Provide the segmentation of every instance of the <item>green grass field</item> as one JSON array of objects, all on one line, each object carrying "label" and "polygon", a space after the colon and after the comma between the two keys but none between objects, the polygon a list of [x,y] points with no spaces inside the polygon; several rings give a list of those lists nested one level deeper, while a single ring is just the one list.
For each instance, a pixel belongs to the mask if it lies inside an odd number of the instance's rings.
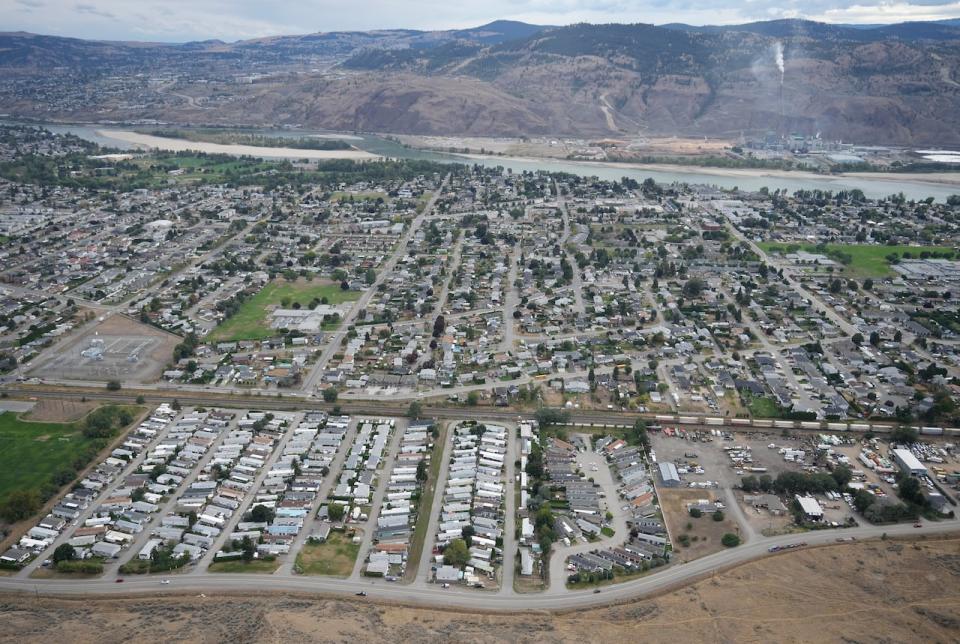
[{"label": "green grass field", "polygon": [[332,576],[342,578],[348,577],[352,574],[359,552],[359,545],[353,543],[351,539],[341,532],[332,532],[325,543],[306,543],[296,557],[296,569],[302,574]]},{"label": "green grass field", "polygon": [[752,416],[758,418],[776,418],[780,416],[780,411],[779,407],[775,401],[766,397],[756,397],[749,400],[748,408]]},{"label": "green grass field", "polygon": [[280,562],[274,557],[271,559],[258,559],[247,562],[240,559],[216,562],[210,564],[208,567],[208,572],[231,573],[242,573],[271,574],[279,568]]},{"label": "green grass field", "polygon": [[344,291],[336,284],[300,280],[293,282],[278,280],[268,284],[259,292],[245,301],[238,312],[218,326],[209,336],[212,341],[260,340],[274,336],[276,332],[269,327],[268,312],[273,308],[280,307],[285,298],[289,298],[291,307],[295,301],[306,308],[314,298],[319,299],[326,297],[330,305],[358,299],[360,295],[357,291]]},{"label": "green grass field", "polygon": [[38,489],[50,480],[53,474],[65,469],[70,469],[73,461],[91,441],[81,434],[79,423],[56,423],[24,421],[12,412],[0,413],[0,501],[13,490],[26,489]]},{"label": "green grass field", "polygon": [[[921,252],[952,252],[951,248],[945,247],[866,245],[836,244],[827,244],[827,253],[838,251],[849,255],[852,259],[851,263],[842,267],[846,275],[862,277],[886,277],[894,274],[886,257],[892,254],[902,257],[904,253],[909,253],[915,258],[919,258]],[[762,242],[757,245],[767,253],[787,253],[789,246],[797,246],[803,250],[813,253],[818,252],[816,246],[812,244],[788,244],[768,242]]]}]

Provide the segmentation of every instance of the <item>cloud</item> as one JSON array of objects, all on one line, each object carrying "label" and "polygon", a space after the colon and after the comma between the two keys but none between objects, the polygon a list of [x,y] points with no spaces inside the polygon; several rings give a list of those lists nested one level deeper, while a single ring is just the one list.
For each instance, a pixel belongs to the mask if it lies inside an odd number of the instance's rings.
[{"label": "cloud", "polygon": [[0,0],[0,22],[4,28],[91,38],[181,41],[214,38],[233,40],[273,35],[386,28],[444,29],[470,27],[498,19],[513,19],[542,24],[562,25],[581,21],[599,23],[618,22],[726,24],[772,19],[805,17],[828,22],[890,22],[960,17],[960,3],[956,0],[726,0],[720,4],[713,0],[482,0],[352,0],[307,0],[268,2],[259,0],[45,0]]}]

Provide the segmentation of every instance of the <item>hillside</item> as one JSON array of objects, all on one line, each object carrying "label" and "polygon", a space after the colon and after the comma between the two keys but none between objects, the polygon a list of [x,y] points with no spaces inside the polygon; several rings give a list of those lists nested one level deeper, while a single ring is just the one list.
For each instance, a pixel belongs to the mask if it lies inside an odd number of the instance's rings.
[{"label": "hillside", "polygon": [[[718,27],[582,24],[556,28],[500,21],[472,29],[431,32],[410,31],[340,32],[276,37],[230,43],[211,41],[173,45],[86,41],[16,33],[0,34],[0,112],[26,116],[102,120],[149,119],[173,123],[287,125],[413,134],[498,136],[553,135],[592,137],[659,135],[730,137],[753,134],[797,132],[866,143],[912,145],[960,145],[960,27],[948,22],[868,26],[829,25],[797,19]],[[783,73],[777,66],[777,51],[782,51]]]}]

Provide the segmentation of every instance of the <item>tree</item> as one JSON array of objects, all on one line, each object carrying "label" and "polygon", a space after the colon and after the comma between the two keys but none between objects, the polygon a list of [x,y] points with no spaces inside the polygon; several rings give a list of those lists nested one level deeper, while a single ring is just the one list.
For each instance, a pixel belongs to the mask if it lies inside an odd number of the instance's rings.
[{"label": "tree", "polygon": [[472,391],[468,393],[467,402],[467,406],[476,406],[479,401],[479,395],[477,391]]},{"label": "tree", "polygon": [[870,335],[869,341],[871,345],[875,347],[879,346],[881,339],[879,334],[877,331],[873,331]]},{"label": "tree", "polygon": [[38,494],[35,490],[15,490],[8,495],[6,500],[0,508],[0,515],[6,520],[11,523],[30,517],[40,508],[41,503]]},{"label": "tree", "polygon": [[273,519],[275,514],[272,509],[262,504],[258,504],[253,507],[251,511],[251,518],[253,522],[260,523],[269,523]]},{"label": "tree", "polygon": [[122,385],[118,380],[109,380],[106,385],[106,389],[112,391],[117,391],[121,389]]},{"label": "tree", "polygon": [[541,428],[546,429],[552,426],[566,424],[570,421],[570,414],[567,410],[544,407],[537,410],[535,414],[535,419]]},{"label": "tree", "polygon": [[872,279],[868,278],[864,280],[863,287],[864,290],[872,290],[874,283]]},{"label": "tree", "polygon": [[330,403],[336,402],[338,398],[338,391],[334,387],[329,387],[323,391],[322,395],[325,402]]},{"label": "tree", "polygon": [[328,506],[328,516],[331,521],[338,522],[342,520],[345,515],[346,511],[345,506],[340,504],[332,504]]},{"label": "tree", "polygon": [[256,545],[252,539],[248,536],[244,536],[241,542],[242,556],[243,560],[248,562],[254,559],[256,552]]},{"label": "tree", "polygon": [[647,431],[646,422],[643,418],[638,418],[633,425],[632,436],[635,441],[646,451],[650,448],[650,440]]},{"label": "tree", "polygon": [[684,285],[682,289],[682,293],[685,298],[695,299],[701,295],[706,286],[705,282],[699,278],[690,278]]},{"label": "tree", "polygon": [[178,399],[175,398],[173,402],[171,404],[171,408],[176,411],[180,411],[181,409],[181,404]]},{"label": "tree", "polygon": [[55,564],[61,561],[69,561],[76,558],[76,550],[70,543],[63,543],[56,548],[52,556],[52,559]]},{"label": "tree", "polygon": [[145,397],[142,395],[138,395],[136,398],[136,404],[141,405],[145,403]]},{"label": "tree", "polygon": [[459,567],[466,565],[470,559],[470,552],[464,539],[460,538],[451,541],[443,551],[443,555],[444,563],[448,565]]},{"label": "tree", "polygon": [[434,338],[438,338],[444,334],[445,328],[445,319],[443,315],[438,315],[434,323],[432,335]]},{"label": "tree", "polygon": [[723,511],[719,509],[712,513],[712,517],[713,521],[718,522],[722,522],[724,519],[724,515]]},{"label": "tree", "polygon": [[425,459],[421,459],[418,463],[416,473],[416,479],[419,483],[423,483],[427,481],[428,475],[428,471],[427,464]]},{"label": "tree", "polygon": [[422,415],[423,407],[421,402],[417,401],[412,401],[408,407],[407,416],[412,419],[420,419]]},{"label": "tree", "polygon": [[852,473],[849,467],[841,465],[834,468],[831,475],[835,480],[840,490],[845,490],[852,479]]},{"label": "tree", "polygon": [[859,347],[863,343],[864,339],[863,335],[858,332],[853,334],[851,340],[853,344]]},{"label": "tree", "polygon": [[740,538],[738,535],[731,533],[726,533],[721,537],[721,542],[723,546],[730,548],[738,546],[740,543]]},{"label": "tree", "polygon": [[909,426],[900,426],[895,428],[891,434],[891,442],[906,444],[916,442],[918,438],[917,430]]},{"label": "tree", "polygon": [[702,512],[699,508],[695,507],[691,507],[689,510],[689,515],[694,518],[699,518],[702,516]]}]

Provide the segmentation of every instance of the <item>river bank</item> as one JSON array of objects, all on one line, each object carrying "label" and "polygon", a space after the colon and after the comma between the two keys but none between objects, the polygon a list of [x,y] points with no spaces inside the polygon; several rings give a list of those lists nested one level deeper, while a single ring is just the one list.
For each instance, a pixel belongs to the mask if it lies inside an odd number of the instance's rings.
[{"label": "river bank", "polygon": [[248,145],[224,144],[155,136],[127,130],[110,130],[96,130],[97,135],[113,140],[118,140],[135,147],[147,149],[156,149],[176,152],[185,151],[195,151],[207,153],[282,159],[309,159],[326,160],[339,159],[362,160],[376,160],[383,157],[359,149],[341,150],[319,150],[277,147],[263,147]]}]

